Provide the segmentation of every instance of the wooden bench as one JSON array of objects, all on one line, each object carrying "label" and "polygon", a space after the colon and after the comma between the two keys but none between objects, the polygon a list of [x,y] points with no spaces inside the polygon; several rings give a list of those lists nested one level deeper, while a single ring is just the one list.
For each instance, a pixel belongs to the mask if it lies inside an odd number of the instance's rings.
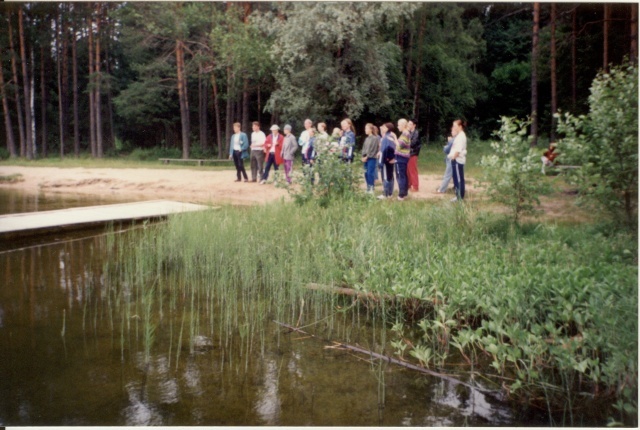
[{"label": "wooden bench", "polygon": [[183,159],[163,158],[157,159],[164,164],[170,164],[171,162],[178,163],[180,162],[185,163],[194,163],[201,167],[205,163],[210,163],[227,162],[231,161],[227,159]]}]

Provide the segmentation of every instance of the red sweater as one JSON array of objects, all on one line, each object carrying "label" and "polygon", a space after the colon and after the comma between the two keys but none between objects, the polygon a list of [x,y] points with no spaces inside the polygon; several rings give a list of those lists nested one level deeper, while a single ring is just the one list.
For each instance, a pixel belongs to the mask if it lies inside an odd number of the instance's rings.
[{"label": "red sweater", "polygon": [[[283,164],[282,151],[282,147],[284,139],[284,136],[278,133],[275,145],[275,161],[277,165]],[[268,158],[271,148],[273,144],[273,135],[271,132],[266,138],[264,145],[265,158]]]}]

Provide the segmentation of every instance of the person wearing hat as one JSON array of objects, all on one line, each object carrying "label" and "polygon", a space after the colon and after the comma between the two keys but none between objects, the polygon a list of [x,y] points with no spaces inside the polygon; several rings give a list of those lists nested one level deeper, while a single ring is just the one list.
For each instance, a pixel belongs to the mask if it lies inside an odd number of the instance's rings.
[{"label": "person wearing hat", "polygon": [[298,146],[295,135],[291,132],[292,128],[288,123],[284,128],[284,137],[282,151],[282,157],[284,161],[284,167],[286,179],[289,184],[291,184],[291,176],[290,176],[295,155]]},{"label": "person wearing hat", "polygon": [[284,138],[284,136],[280,134],[278,125],[272,125],[271,132],[264,142],[264,149],[266,161],[265,169],[260,184],[265,184],[267,179],[272,165],[277,172],[279,165],[283,163],[282,154],[282,149]]}]

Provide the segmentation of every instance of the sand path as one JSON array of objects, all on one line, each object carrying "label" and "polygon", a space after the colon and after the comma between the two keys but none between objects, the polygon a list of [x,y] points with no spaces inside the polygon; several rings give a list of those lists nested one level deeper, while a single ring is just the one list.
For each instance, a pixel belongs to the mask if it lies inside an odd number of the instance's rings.
[{"label": "sand path", "polygon": [[[281,199],[289,199],[287,191],[271,184],[261,185],[254,183],[235,182],[235,170],[210,170],[133,168],[66,168],[44,167],[0,166],[0,176],[20,174],[23,180],[15,183],[0,183],[0,187],[33,192],[111,196],[124,199],[142,200],[166,199],[196,203],[236,204],[241,205],[260,204]],[[444,196],[434,192],[441,179],[441,174],[421,174],[420,179],[421,191],[409,193],[411,199],[436,199],[451,198],[450,193]],[[467,188],[473,191],[473,180],[467,180]],[[382,187],[376,185],[377,193]]]}]

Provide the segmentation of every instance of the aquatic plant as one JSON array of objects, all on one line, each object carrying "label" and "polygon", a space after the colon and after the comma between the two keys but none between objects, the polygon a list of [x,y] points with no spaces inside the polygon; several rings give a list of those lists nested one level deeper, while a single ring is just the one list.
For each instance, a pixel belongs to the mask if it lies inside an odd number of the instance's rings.
[{"label": "aquatic plant", "polygon": [[[218,210],[176,216],[162,226],[148,226],[126,247],[115,241],[122,270],[111,270],[111,283],[120,285],[120,292],[146,298],[137,305],[125,295],[121,297],[126,324],[139,321],[125,313],[155,312],[156,336],[168,331],[177,366],[183,346],[194,354],[193,338],[206,335],[220,351],[222,366],[244,366],[264,352],[264,342],[271,319],[304,328],[326,339],[363,343],[378,353],[398,353],[430,368],[444,368],[456,357],[465,362],[472,377],[489,378],[513,397],[570,409],[592,396],[608,395],[621,400],[622,422],[633,423],[637,382],[637,242],[626,233],[595,225],[568,226],[547,224],[523,224],[515,229],[496,215],[480,212],[471,204],[451,207],[412,202],[401,205],[387,205],[365,200],[349,199],[326,206],[277,204],[248,208],[224,207]],[[334,294],[306,288],[311,284],[351,289],[355,295]],[[364,324],[375,327],[373,339],[362,339],[359,327]],[[145,300],[155,303],[147,309]]]}]

